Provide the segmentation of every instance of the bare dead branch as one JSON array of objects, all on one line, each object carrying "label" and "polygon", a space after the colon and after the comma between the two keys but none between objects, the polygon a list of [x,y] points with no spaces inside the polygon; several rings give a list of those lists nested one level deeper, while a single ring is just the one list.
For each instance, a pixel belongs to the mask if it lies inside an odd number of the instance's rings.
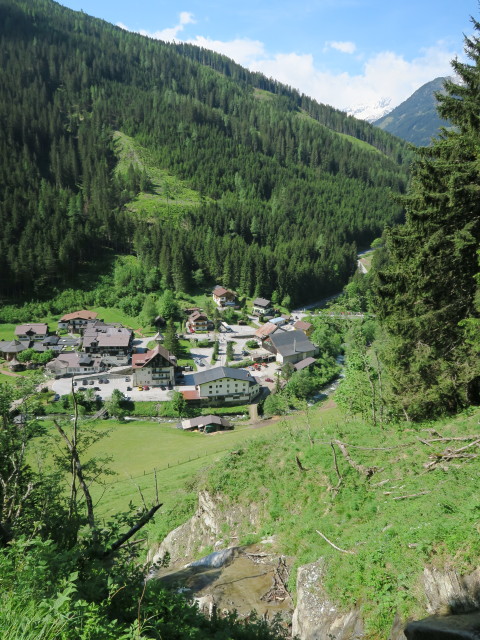
[{"label": "bare dead branch", "polygon": [[406,495],[394,497],[393,496],[392,500],[401,500],[405,499],[418,497],[424,495],[429,494],[432,492],[430,491],[424,491],[414,494]]},{"label": "bare dead branch", "polygon": [[443,437],[430,439],[426,440],[418,438],[422,443],[427,444],[437,442],[460,441],[465,441],[474,440],[478,441],[478,434],[473,435],[461,437]]},{"label": "bare dead branch", "polygon": [[71,442],[63,429],[55,419],[53,423],[65,441],[72,457],[72,465],[74,465],[75,472],[83,492],[85,499],[87,510],[87,518],[92,534],[92,540],[96,543],[98,539],[95,524],[93,501],[86,482],[83,475],[83,470],[76,446]]},{"label": "bare dead branch", "polygon": [[339,471],[338,466],[335,448],[333,444],[333,442],[330,442],[333,454],[334,463],[334,467],[336,472],[337,477],[340,483],[342,480],[342,478]]},{"label": "bare dead branch", "polygon": [[348,450],[345,444],[338,440],[332,441],[338,446],[342,454],[349,464],[357,471],[368,478],[369,478],[379,469],[376,467],[367,467],[353,460],[349,454]]},{"label": "bare dead branch", "polygon": [[134,483],[138,490],[141,497],[144,508],[147,509],[146,503],[141,489],[140,486]]},{"label": "bare dead branch", "polygon": [[439,453],[431,454],[430,457],[432,461],[424,464],[423,466],[428,470],[436,469],[441,461],[449,461],[455,459],[472,459],[477,458],[479,454],[473,453],[467,453],[466,450],[472,447],[476,447],[480,445],[480,440],[477,435],[475,440],[464,446],[457,449],[453,449],[448,446],[443,452]]},{"label": "bare dead branch", "polygon": [[107,557],[113,553],[117,550],[138,531],[144,526],[148,523],[162,505],[163,504],[156,504],[146,513],[142,516],[136,524],[132,527],[106,550],[102,553],[102,557]]},{"label": "bare dead branch", "polygon": [[377,483],[370,485],[373,487],[378,487],[382,486],[390,481],[390,479],[388,478],[386,479],[381,481]]},{"label": "bare dead branch", "polygon": [[317,530],[316,529],[316,533],[322,537],[326,542],[332,546],[332,547],[340,552],[354,555],[355,553],[354,551],[341,549],[328,539],[324,534]]},{"label": "bare dead branch", "polygon": [[297,465],[299,469],[303,472],[309,471],[309,469],[307,469],[304,467],[303,466],[297,454],[296,457],[295,455]]}]

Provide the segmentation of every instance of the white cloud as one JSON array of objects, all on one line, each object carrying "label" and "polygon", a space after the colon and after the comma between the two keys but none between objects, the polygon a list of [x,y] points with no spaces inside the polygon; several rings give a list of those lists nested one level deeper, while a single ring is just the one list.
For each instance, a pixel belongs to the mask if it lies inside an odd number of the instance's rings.
[{"label": "white cloud", "polygon": [[353,54],[356,50],[356,46],[355,43],[347,41],[327,41],[325,44],[326,49],[332,48],[339,51],[343,53]]},{"label": "white cloud", "polygon": [[180,12],[180,23],[181,25],[190,24],[195,24],[196,21],[194,20],[193,15],[192,13],[183,11],[185,12]]},{"label": "white cloud", "polygon": [[[392,51],[379,52],[364,60],[361,72],[354,74],[346,71],[338,73],[326,70],[328,57],[321,59],[322,69],[316,66],[313,55],[291,52],[270,54],[261,41],[239,38],[229,41],[215,40],[199,35],[192,39],[179,40],[177,36],[183,30],[184,26],[195,22],[192,13],[181,12],[178,25],[157,32],[139,31],[143,35],[169,41],[183,41],[221,53],[253,71],[259,71],[308,95],[320,102],[345,110],[349,110],[359,105],[374,105],[388,98],[392,109],[406,99],[419,87],[437,77],[451,74],[450,60],[457,54],[443,42],[439,42],[433,47],[421,50],[417,58],[407,61],[402,55]],[[357,50],[354,42],[329,41],[327,46],[351,54]],[[118,24],[123,28],[128,28],[122,24]]]},{"label": "white cloud", "polygon": [[197,36],[193,39],[187,40],[186,42],[208,49],[227,56],[231,58],[241,65],[249,68],[259,59],[263,59],[266,55],[264,44],[259,41],[247,39],[237,39],[230,41],[226,41],[212,40],[203,36]]},{"label": "white cloud", "polygon": [[336,73],[316,68],[312,54],[299,55],[294,53],[276,55],[269,58],[258,59],[250,64],[250,69],[264,73],[296,88],[320,102],[345,110],[361,104],[375,104],[389,97],[391,109],[406,99],[419,87],[437,77],[451,74],[450,62],[456,53],[441,43],[434,47],[423,50],[418,57],[412,60],[406,60],[403,56],[391,51],[380,52],[372,56],[364,62],[361,72],[357,74],[346,72]]},{"label": "white cloud", "polygon": [[[137,33],[152,38],[170,42],[176,40],[179,33],[183,31],[185,25],[195,23],[195,21],[192,13],[186,12],[184,11],[179,14],[179,21],[176,26],[153,32],[142,29],[138,30]],[[117,23],[117,26],[132,31],[127,26],[121,23]]]}]

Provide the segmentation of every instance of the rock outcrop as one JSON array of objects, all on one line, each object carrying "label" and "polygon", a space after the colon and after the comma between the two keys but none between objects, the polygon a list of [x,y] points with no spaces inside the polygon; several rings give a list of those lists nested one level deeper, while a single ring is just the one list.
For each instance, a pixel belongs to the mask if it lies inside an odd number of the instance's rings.
[{"label": "rock outcrop", "polygon": [[[325,560],[319,559],[318,561],[299,568],[297,575],[297,603],[292,622],[292,636],[298,636],[299,640],[351,640],[364,638],[364,627],[359,609],[355,608],[344,612],[326,595],[323,585],[326,569]],[[426,566],[423,573],[422,580],[426,603],[426,614],[463,614],[480,609],[480,568],[465,576],[460,575],[455,569],[447,568],[442,570]],[[416,639],[421,637],[419,633],[429,629],[434,633],[441,623],[438,617],[412,626],[417,635],[408,636]],[[405,640],[406,636],[404,630],[406,622],[396,616],[388,640]],[[450,620],[456,616],[449,615],[450,625],[455,629],[455,621]],[[458,615],[459,629],[463,622]]]},{"label": "rock outcrop", "polygon": [[469,574],[462,577],[455,569],[449,568],[441,570],[435,568],[425,567],[423,574],[424,590],[427,602],[427,614],[461,614],[480,609],[480,568]]},{"label": "rock outcrop", "polygon": [[326,568],[325,561],[321,559],[313,563],[299,567],[297,575],[297,603],[292,622],[292,637],[298,636],[301,640],[326,640],[330,638],[337,640],[351,640],[363,637],[363,623],[358,609],[353,609],[347,612],[342,612],[338,606],[325,593],[323,584]]},{"label": "rock outcrop", "polygon": [[[211,496],[207,491],[201,491],[199,495],[198,507],[194,515],[187,522],[170,532],[158,547],[152,550],[149,555],[149,561],[156,564],[168,554],[171,563],[190,560],[195,557],[200,549],[210,547],[217,549],[220,545],[225,548],[237,545],[238,536],[244,533],[255,532],[259,521],[259,509],[257,505],[251,504],[244,506],[226,504],[226,500],[221,496]],[[223,531],[229,531],[228,539],[223,539]]]}]

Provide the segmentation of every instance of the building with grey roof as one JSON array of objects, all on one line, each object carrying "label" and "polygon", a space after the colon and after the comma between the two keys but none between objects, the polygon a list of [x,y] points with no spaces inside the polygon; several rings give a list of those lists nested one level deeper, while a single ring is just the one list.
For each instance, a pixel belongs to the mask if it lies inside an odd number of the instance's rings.
[{"label": "building with grey roof", "polygon": [[9,361],[15,358],[17,354],[28,349],[29,343],[22,342],[18,340],[11,341],[4,341],[0,342],[0,354],[5,360]]},{"label": "building with grey roof", "polygon": [[48,334],[48,325],[45,323],[30,323],[26,324],[17,325],[15,329],[15,337],[17,340],[30,342],[31,341],[36,341],[43,340]]},{"label": "building with grey roof", "polygon": [[184,430],[192,430],[197,429],[201,432],[210,433],[218,430],[233,429],[233,425],[227,420],[219,416],[208,415],[206,416],[201,416],[194,418],[182,420],[178,426]]},{"label": "building with grey roof", "polygon": [[193,374],[195,387],[198,393],[198,398],[208,404],[242,404],[250,402],[257,396],[260,391],[260,386],[258,380],[252,376],[249,372],[243,369],[237,369],[229,367],[217,367]]},{"label": "building with grey roof", "polygon": [[256,298],[252,304],[253,308],[252,309],[253,314],[258,315],[265,315],[271,311],[271,301],[267,299],[261,298]]},{"label": "building with grey roof", "polygon": [[93,356],[88,354],[76,352],[65,352],[60,354],[46,365],[46,371],[58,378],[63,376],[98,373],[103,372],[106,368],[105,364],[101,356]]},{"label": "building with grey roof", "polygon": [[264,341],[263,346],[271,352],[276,354],[276,360],[281,363],[289,362],[294,364],[306,358],[315,356],[318,351],[317,347],[310,341],[302,331],[297,330],[291,331],[278,331],[271,335]]},{"label": "building with grey roof", "polygon": [[89,323],[85,329],[83,337],[83,350],[89,354],[96,354],[115,358],[118,364],[126,364],[132,351],[133,337],[133,332],[129,329],[117,326],[106,325],[102,323]]}]

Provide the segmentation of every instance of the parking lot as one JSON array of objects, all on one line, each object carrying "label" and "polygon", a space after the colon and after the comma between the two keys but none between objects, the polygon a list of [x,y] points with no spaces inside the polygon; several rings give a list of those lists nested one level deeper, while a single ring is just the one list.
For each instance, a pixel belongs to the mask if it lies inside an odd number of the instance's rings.
[{"label": "parking lot", "polygon": [[[159,387],[152,389],[139,391],[137,387],[133,385],[131,375],[125,376],[102,374],[91,375],[91,374],[87,376],[76,376],[73,378],[61,378],[53,382],[52,387],[53,391],[61,396],[72,392],[72,382],[74,391],[79,391],[83,389],[93,389],[102,400],[106,400],[110,398],[114,389],[120,390],[125,396],[129,397],[134,401],[166,401],[171,399],[172,390],[165,389],[163,390]],[[107,382],[100,382],[100,380],[107,380]]]}]

